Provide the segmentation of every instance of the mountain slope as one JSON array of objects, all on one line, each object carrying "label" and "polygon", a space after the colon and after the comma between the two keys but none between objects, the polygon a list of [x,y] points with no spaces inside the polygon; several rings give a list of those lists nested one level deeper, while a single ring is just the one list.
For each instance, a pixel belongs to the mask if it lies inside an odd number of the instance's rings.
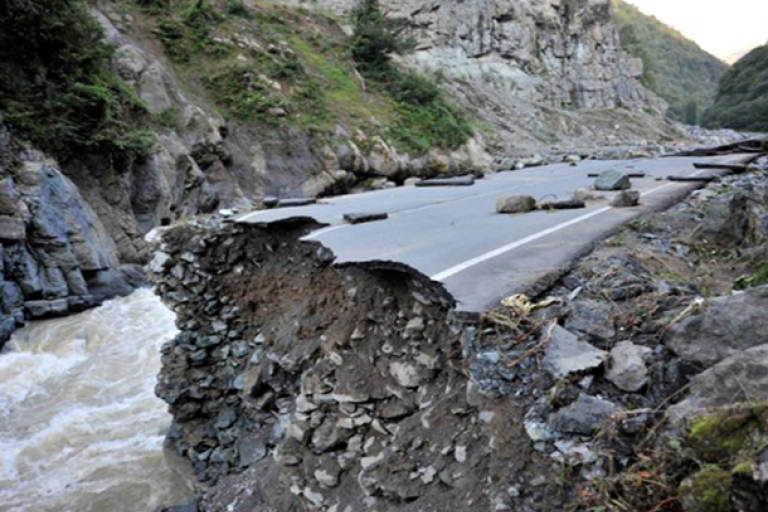
[{"label": "mountain slope", "polygon": [[706,112],[704,121],[707,126],[716,127],[726,127],[736,129],[755,131],[768,131],[768,44],[753,50],[735,64],[721,79],[715,105]]},{"label": "mountain slope", "polygon": [[717,89],[718,82],[727,68],[726,64],[708,53],[676,30],[645,14],[635,7],[621,0],[614,0],[615,19],[620,28],[622,43],[626,50],[643,60],[646,68],[643,79],[646,85],[671,104],[667,115],[675,119],[695,124],[698,120],[698,113],[712,105]]}]

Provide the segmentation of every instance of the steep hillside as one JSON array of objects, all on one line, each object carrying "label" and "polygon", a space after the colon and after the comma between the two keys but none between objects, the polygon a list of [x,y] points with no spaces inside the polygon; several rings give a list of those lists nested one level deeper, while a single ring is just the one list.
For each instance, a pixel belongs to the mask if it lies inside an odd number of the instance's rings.
[{"label": "steep hillside", "polygon": [[706,112],[704,121],[707,126],[714,127],[725,127],[740,130],[768,132],[768,45],[753,50],[735,64],[723,77],[720,83],[715,105]]},{"label": "steep hillside", "polygon": [[636,57],[641,58],[645,65],[643,81],[646,85],[669,103],[668,115],[674,119],[691,124],[697,124],[701,113],[713,103],[719,79],[727,69],[727,65],[705,51],[678,31],[643,13],[635,7],[621,0],[613,0],[616,20],[619,24],[623,47]]},{"label": "steep hillside", "polygon": [[[414,50],[372,70],[353,49],[361,36],[352,29],[356,0],[339,0],[320,7],[287,0],[272,2],[249,0],[70,0],[16,0],[0,3],[0,114],[17,145],[42,150],[35,160],[48,162],[73,184],[72,194],[93,215],[88,224],[99,224],[112,258],[109,265],[147,263],[148,249],[144,236],[155,227],[223,208],[258,208],[264,196],[311,197],[397,186],[407,178],[489,169],[495,162],[542,154],[558,158],[573,151],[585,155],[599,148],[622,151],[636,141],[671,141],[680,136],[660,115],[665,105],[641,85],[642,63],[622,50],[611,16],[610,0],[552,0],[545,5],[533,0],[472,0],[458,5],[420,0],[382,0],[380,10],[413,33]],[[11,237],[20,245],[34,234],[33,218],[13,210]],[[16,166],[5,166],[8,175],[18,172]],[[71,264],[53,265],[69,272]],[[375,26],[367,35],[380,37]]]}]

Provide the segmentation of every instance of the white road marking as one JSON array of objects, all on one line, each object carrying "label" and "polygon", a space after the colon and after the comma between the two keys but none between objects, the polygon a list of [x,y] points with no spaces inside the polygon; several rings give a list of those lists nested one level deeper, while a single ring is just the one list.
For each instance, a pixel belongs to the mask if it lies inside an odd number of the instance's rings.
[{"label": "white road marking", "polygon": [[[471,259],[465,261],[430,277],[433,281],[443,281],[468,269],[523,246],[594,217],[614,209],[613,207],[607,206],[599,209],[566,222],[557,225],[501,247]],[[679,183],[668,183],[642,193],[641,197],[653,194],[669,187],[679,185]],[[704,171],[699,171],[690,175],[695,176]]]}]

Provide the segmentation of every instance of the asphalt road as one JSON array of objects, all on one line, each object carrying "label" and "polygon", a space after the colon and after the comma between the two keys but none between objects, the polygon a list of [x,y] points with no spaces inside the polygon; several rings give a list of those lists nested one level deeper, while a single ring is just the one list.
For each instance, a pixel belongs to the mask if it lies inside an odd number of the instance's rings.
[{"label": "asphalt road", "polygon": [[[468,187],[407,187],[331,198],[311,206],[276,209],[243,214],[235,218],[236,222],[267,224],[296,217],[310,217],[327,226],[309,234],[304,239],[319,241],[336,253],[338,263],[383,261],[406,264],[444,285],[457,301],[459,312],[479,312],[498,304],[500,299],[513,293],[538,291],[554,276],[559,276],[598,242],[643,213],[668,207],[701,185],[666,181],[667,176],[712,175],[719,171],[694,169],[693,162],[737,163],[744,160],[744,156],[713,158],[671,158],[625,161],[587,161],[573,167],[563,164],[493,174]],[[576,189],[592,186],[594,179],[587,176],[607,169],[647,173],[647,178],[633,179],[633,188],[642,192],[641,207],[622,209],[612,208],[609,201],[590,202],[585,209],[503,215],[495,213],[496,199],[513,194],[528,194],[538,199],[568,199]],[[353,225],[342,220],[345,213],[389,213],[389,219]],[[610,199],[615,193],[603,193]]]}]

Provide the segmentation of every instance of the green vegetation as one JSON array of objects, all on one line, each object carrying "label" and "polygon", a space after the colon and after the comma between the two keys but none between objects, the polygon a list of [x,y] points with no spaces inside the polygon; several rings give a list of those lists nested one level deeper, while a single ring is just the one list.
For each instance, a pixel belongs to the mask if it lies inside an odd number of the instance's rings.
[{"label": "green vegetation", "polygon": [[768,45],[757,48],[749,53],[730,68],[721,79],[715,105],[706,111],[704,118],[704,123],[707,127],[718,128],[722,127],[748,131],[768,131]]},{"label": "green vegetation", "polygon": [[670,104],[668,114],[671,118],[690,123],[699,117],[692,112],[704,110],[713,104],[719,79],[727,69],[727,65],[708,53],[676,31],[621,0],[614,0],[615,17],[619,26],[623,46],[632,55],[643,60],[645,67],[643,79],[645,85],[655,92]]},{"label": "green vegetation", "polygon": [[17,134],[63,160],[85,154],[104,154],[110,156],[142,157],[150,152],[154,138],[148,129],[150,121],[143,104],[134,91],[113,74],[109,66],[113,48],[104,42],[101,27],[88,13],[85,0],[17,0],[0,5],[0,108],[9,127]]},{"label": "green vegetation", "polygon": [[763,404],[741,404],[733,406],[711,409],[702,415],[690,419],[680,438],[670,438],[658,427],[650,430],[643,442],[635,446],[635,464],[620,473],[595,480],[585,486],[581,493],[581,510],[599,511],[660,510],[679,510],[678,504],[685,503],[685,509],[706,512],[730,512],[733,484],[738,480],[750,486],[761,484],[752,481],[754,470],[759,464],[759,458],[768,445],[768,406]]},{"label": "green vegetation", "polygon": [[232,0],[222,3],[202,3],[195,0],[179,0],[173,3],[140,0],[146,12],[155,17],[155,31],[181,75],[186,75],[189,82],[202,84],[211,98],[233,118],[274,125],[295,125],[319,133],[331,133],[337,125],[385,135],[403,151],[424,153],[435,147],[454,149],[466,141],[473,131],[465,118],[447,103],[439,86],[440,76],[428,77],[402,69],[391,62],[391,54],[411,52],[414,42],[405,34],[406,22],[382,16],[376,0],[364,0],[354,12],[355,32],[351,39],[345,35],[333,18],[304,11]]},{"label": "green vegetation", "polygon": [[353,12],[354,28],[350,53],[361,72],[391,97],[398,105],[399,117],[390,127],[390,136],[396,144],[416,152],[425,152],[434,147],[456,149],[472,135],[472,129],[467,120],[446,101],[439,85],[441,77],[437,75],[428,78],[413,71],[401,69],[391,61],[391,54],[404,54],[413,50],[416,42],[406,33],[407,21],[385,17],[381,12],[378,0],[361,0]]}]

